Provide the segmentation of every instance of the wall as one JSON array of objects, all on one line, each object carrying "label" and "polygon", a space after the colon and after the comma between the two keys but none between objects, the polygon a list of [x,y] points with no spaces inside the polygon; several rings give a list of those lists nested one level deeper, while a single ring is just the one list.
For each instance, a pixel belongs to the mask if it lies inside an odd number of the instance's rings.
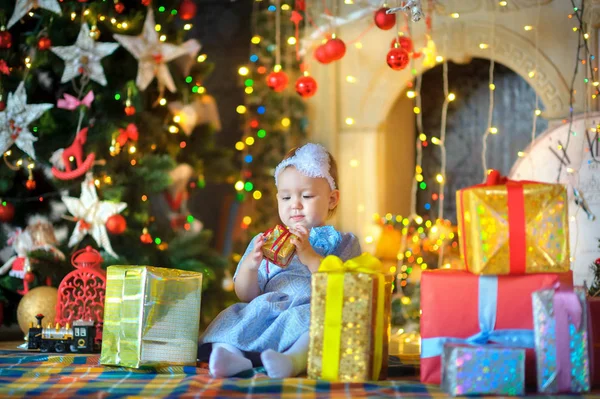
[{"label": "wall", "polygon": [[[410,186],[413,170],[414,145],[408,145],[408,139],[413,132],[406,132],[406,142],[399,141],[398,130],[389,126],[411,126],[413,115],[404,114],[400,98],[411,76],[409,68],[400,72],[391,70],[386,64],[385,59],[394,31],[383,31],[373,28],[360,39],[362,49],[350,44],[344,58],[336,63],[323,66],[311,60],[310,71],[319,84],[319,92],[310,100],[312,127],[311,138],[328,146],[339,160],[342,198],[337,224],[342,230],[353,231],[363,239],[374,232],[372,214],[391,211],[408,214],[410,200]],[[499,7],[497,1],[475,0],[445,0],[439,2],[433,17],[432,39],[436,42],[438,55],[459,62],[467,62],[471,57],[492,58],[507,66],[527,80],[539,95],[545,111],[542,115],[552,124],[569,115],[569,85],[573,75],[577,45],[577,34],[572,31],[577,19],[569,19],[568,14],[572,11],[571,2],[564,0],[510,0],[507,7]],[[371,13],[365,19],[341,26],[336,33],[348,42],[358,37],[371,23]],[[412,37],[417,47],[423,47],[425,42],[425,22],[412,23]],[[585,18],[600,22],[600,0],[588,0]],[[581,75],[575,82],[575,113],[583,111],[583,79]],[[338,0],[340,13],[347,14],[359,6],[344,5],[344,0]],[[389,175],[378,174],[389,165],[396,165],[393,179],[388,179]],[[426,70],[418,59],[414,66],[416,75]],[[590,47],[597,48],[595,32],[591,32]],[[349,83],[346,78],[349,74],[355,78],[355,83]],[[354,124],[346,125],[345,118],[353,118]],[[480,43],[490,44],[488,49],[480,49]],[[461,16],[457,19],[449,17],[455,11]],[[533,31],[524,30],[525,25],[535,26]],[[538,35],[538,46],[536,51],[535,38],[536,30]],[[527,76],[535,69],[534,79]]]}]

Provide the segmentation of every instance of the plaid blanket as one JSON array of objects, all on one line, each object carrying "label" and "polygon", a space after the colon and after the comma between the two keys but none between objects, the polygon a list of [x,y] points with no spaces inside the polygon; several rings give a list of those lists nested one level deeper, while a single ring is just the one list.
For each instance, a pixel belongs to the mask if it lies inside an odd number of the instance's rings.
[{"label": "plaid blanket", "polygon": [[402,380],[362,383],[331,383],[301,378],[294,378],[279,380],[269,379],[259,368],[241,377],[246,378],[216,379],[211,378],[206,367],[168,367],[150,370],[137,370],[99,365],[99,355],[66,355],[0,352],[0,398],[29,397],[60,398],[83,397],[106,398],[155,398],[159,397],[178,398],[273,398],[277,397],[290,398],[370,398],[383,397],[406,398],[423,397],[430,398],[446,396],[438,387],[420,384],[414,377],[406,377]]}]

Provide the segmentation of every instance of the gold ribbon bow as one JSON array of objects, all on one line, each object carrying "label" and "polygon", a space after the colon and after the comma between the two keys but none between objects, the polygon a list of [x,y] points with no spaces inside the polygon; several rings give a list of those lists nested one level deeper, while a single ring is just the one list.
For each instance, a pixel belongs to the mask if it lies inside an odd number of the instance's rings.
[{"label": "gold ribbon bow", "polygon": [[323,342],[322,365],[322,379],[332,381],[338,380],[342,323],[344,283],[344,276],[345,272],[377,274],[378,284],[376,318],[372,375],[372,380],[378,380],[382,365],[383,340],[384,332],[384,316],[385,284],[382,265],[380,261],[368,252],[344,262],[336,256],[331,255],[326,257],[321,263],[318,272],[328,273],[327,284],[325,314],[325,324]]}]

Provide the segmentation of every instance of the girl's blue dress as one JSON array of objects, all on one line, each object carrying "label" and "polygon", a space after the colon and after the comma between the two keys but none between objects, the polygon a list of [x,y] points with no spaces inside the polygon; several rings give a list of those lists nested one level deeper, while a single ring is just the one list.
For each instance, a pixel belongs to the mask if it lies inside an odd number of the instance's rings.
[{"label": "girl's blue dress", "polygon": [[[307,266],[301,263],[295,254],[288,267],[283,269],[270,262],[268,275],[264,258],[258,270],[258,283],[262,293],[249,303],[238,303],[222,311],[208,327],[200,340],[200,344],[213,343],[226,343],[246,352],[261,352],[267,349],[271,349],[281,353],[291,347],[301,335],[309,330],[310,319],[311,273]],[[361,254],[360,246],[357,238],[351,233],[342,234],[330,226],[314,227],[310,232],[309,241],[317,253],[322,256],[336,255],[345,261]],[[244,259],[253,248],[253,239],[238,265],[234,280]]]}]

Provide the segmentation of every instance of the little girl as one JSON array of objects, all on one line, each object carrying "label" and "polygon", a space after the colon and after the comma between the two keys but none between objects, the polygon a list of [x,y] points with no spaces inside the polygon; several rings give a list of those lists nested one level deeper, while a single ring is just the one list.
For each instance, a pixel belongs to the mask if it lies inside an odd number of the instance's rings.
[{"label": "little girl", "polygon": [[236,295],[245,303],[238,303],[221,312],[209,326],[200,340],[201,344],[212,343],[212,351],[209,358],[210,373],[217,378],[229,377],[252,368],[252,361],[244,356],[251,352],[260,352],[261,361],[268,375],[273,378],[283,378],[295,376],[306,370],[309,341],[311,274],[318,270],[321,260],[328,255],[336,255],[344,260],[359,256],[361,252],[358,240],[350,233],[342,234],[324,222],[334,213],[340,198],[340,193],[337,187],[337,167],[332,155],[319,145],[310,143],[296,149],[291,150],[277,167],[274,174],[277,191],[278,211],[281,220],[297,238],[292,241],[296,248],[296,253],[287,268],[282,268],[270,263],[268,269],[261,248],[266,240],[261,233],[253,239],[239,263],[234,278]]}]

